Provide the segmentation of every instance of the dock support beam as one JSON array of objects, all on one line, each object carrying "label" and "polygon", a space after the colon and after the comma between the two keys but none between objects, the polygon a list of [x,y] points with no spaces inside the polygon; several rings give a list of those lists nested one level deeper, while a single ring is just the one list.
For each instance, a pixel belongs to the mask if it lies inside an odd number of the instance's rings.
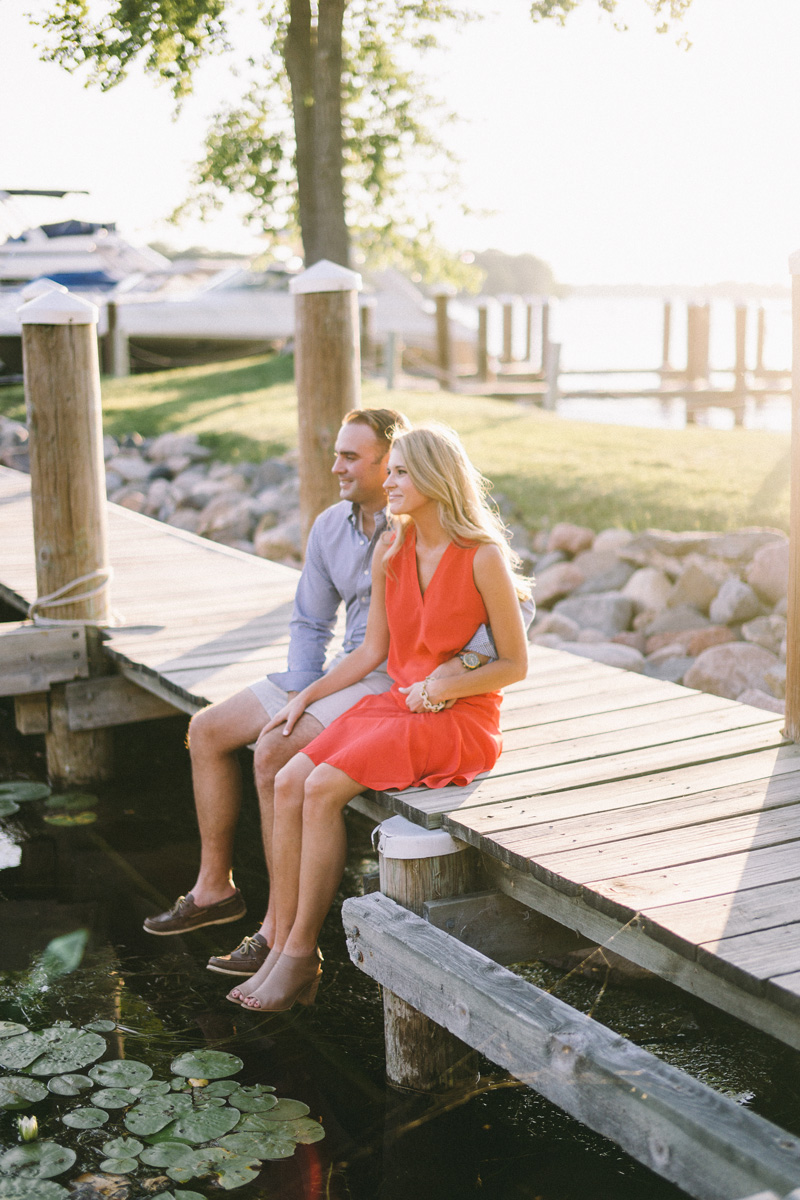
[{"label": "dock support beam", "polygon": [[[104,673],[98,626],[110,620],[108,549],[99,367],[96,328],[98,315],[96,306],[66,292],[49,291],[26,304],[21,310],[26,405],[30,440],[31,486],[38,600],[35,606],[46,619],[86,624],[89,674]],[[46,736],[48,775],[54,784],[73,786],[92,784],[110,778],[112,767],[110,733],[104,730],[75,734],[69,730],[63,684],[56,684],[50,693],[50,728]]]},{"label": "dock support beam", "polygon": [[479,382],[487,382],[489,378],[488,326],[488,308],[486,304],[480,304],[478,308],[477,357],[476,375]]},{"label": "dock support beam", "polygon": [[345,413],[361,406],[361,378],[358,296],[362,283],[360,275],[327,260],[321,260],[290,281],[290,291],[295,297],[295,370],[298,401],[300,508],[304,542],[317,515],[338,500],[338,486],[331,472],[334,443]]},{"label": "dock support beam", "polygon": [[435,297],[436,339],[436,346],[438,379],[440,388],[444,390],[452,390],[452,352],[448,308],[448,302],[453,290],[442,290]]},{"label": "dock support beam", "polygon": [[[394,817],[380,825],[380,885],[382,893],[419,916],[425,901],[472,892],[477,888],[478,852],[440,831],[428,831],[400,817]],[[478,1076],[476,1055],[467,1045],[388,990],[383,989],[387,1081],[395,1087],[423,1094],[439,1093],[473,1086]]]},{"label": "dock support beam", "polygon": [[789,574],[787,612],[787,666],[786,670],[785,735],[795,742],[800,741],[800,250],[791,255],[789,265],[792,278],[792,423],[791,444]]}]

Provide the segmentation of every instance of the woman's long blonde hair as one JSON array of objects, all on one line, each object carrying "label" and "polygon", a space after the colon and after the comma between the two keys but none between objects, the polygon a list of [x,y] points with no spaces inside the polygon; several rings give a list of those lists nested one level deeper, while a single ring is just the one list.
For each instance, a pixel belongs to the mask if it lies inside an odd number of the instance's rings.
[{"label": "woman's long blonde hair", "polygon": [[[472,465],[456,432],[444,424],[432,422],[406,431],[396,431],[391,444],[400,450],[411,481],[421,494],[437,503],[439,520],[448,537],[456,544],[462,546],[489,543],[497,545],[505,558],[520,599],[531,596],[531,581],[521,574],[521,561],[509,543],[509,535],[498,513],[486,499],[490,484]],[[395,543],[387,558],[387,566],[402,545],[411,520],[407,515],[394,518],[397,534]]]}]

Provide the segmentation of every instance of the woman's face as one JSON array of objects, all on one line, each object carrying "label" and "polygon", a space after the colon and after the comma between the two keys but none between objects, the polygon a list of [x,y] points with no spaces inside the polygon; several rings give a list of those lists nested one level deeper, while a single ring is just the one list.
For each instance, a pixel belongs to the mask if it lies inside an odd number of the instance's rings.
[{"label": "woman's face", "polygon": [[412,516],[422,508],[433,503],[429,498],[424,496],[414,485],[406,469],[402,453],[399,448],[393,447],[389,454],[386,479],[383,486],[386,493],[389,510],[394,515],[407,515]]}]

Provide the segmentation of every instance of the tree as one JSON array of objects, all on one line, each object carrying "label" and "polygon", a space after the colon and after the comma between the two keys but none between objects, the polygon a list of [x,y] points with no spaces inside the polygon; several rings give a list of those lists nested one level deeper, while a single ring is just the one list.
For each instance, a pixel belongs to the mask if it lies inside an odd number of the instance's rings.
[{"label": "tree", "polygon": [[[246,195],[252,219],[275,231],[297,220],[307,266],[323,257],[348,265],[352,233],[365,250],[394,248],[400,258],[437,261],[440,276],[446,260],[435,240],[430,205],[420,218],[419,207],[452,182],[452,162],[433,127],[433,113],[443,123],[418,74],[404,63],[435,44],[437,27],[480,17],[480,0],[465,0],[466,9],[449,0],[263,0],[264,43],[246,64],[251,73],[242,100],[221,112],[212,124],[189,202],[203,212],[220,205],[225,194]],[[229,0],[96,0],[97,15],[88,0],[50,0],[51,6],[41,24],[49,39],[42,56],[71,70],[89,66],[89,82],[108,90],[122,81],[134,60],[171,85],[178,104],[191,91],[194,72],[205,56],[231,48],[226,17]],[[585,0],[532,0],[532,19],[562,22]],[[414,206],[403,205],[400,183],[412,159],[428,155],[423,185],[414,190]],[[664,29],[682,16],[692,0],[644,0]],[[614,15],[619,0],[595,0],[601,10]]]}]

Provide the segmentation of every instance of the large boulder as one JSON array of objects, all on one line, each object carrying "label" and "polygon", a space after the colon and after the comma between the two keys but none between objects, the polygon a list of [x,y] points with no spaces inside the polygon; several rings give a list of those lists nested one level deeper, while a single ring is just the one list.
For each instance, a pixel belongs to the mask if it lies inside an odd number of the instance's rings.
[{"label": "large boulder", "polygon": [[[613,565],[600,574],[593,575],[589,578],[575,590],[575,594],[580,595],[622,590],[636,570],[634,566],[617,559]],[[574,561],[576,566],[581,564],[584,556],[580,555]],[[592,554],[595,552],[590,550],[587,554]]]},{"label": "large boulder", "polygon": [[565,647],[571,653],[611,666],[636,672],[641,671],[644,664],[644,656],[634,648],[617,643],[605,641],[590,643],[570,643]]},{"label": "large boulder", "polygon": [[258,556],[282,562],[299,560],[302,552],[302,537],[300,521],[299,517],[288,519],[271,529],[263,531],[254,538],[254,551]]},{"label": "large boulder", "polygon": [[607,528],[596,535],[592,549],[598,552],[612,552],[616,554],[633,539],[634,535],[631,531],[620,528]]},{"label": "large boulder", "polygon": [[564,561],[551,566],[543,571],[537,573],[536,577],[535,596],[537,606],[548,607],[556,601],[561,599],[573,592],[578,586],[584,582],[585,577],[579,567],[572,562]]},{"label": "large boulder", "polygon": [[743,639],[754,644],[759,645],[775,654],[780,654],[782,645],[786,636],[787,622],[785,617],[773,614],[759,617],[742,625],[741,630]]},{"label": "large boulder", "polygon": [[732,642],[727,644],[711,647],[698,656],[693,665],[686,673],[683,681],[686,686],[735,700],[747,689],[756,688],[769,694],[771,690],[766,681],[767,673],[780,663],[776,656],[760,647],[744,642]]},{"label": "large boulder", "polygon": [[226,492],[213,498],[202,511],[197,532],[213,540],[227,544],[249,538],[255,523],[251,501],[237,492],[230,493]]},{"label": "large boulder", "polygon": [[788,588],[789,560],[789,543],[785,539],[763,547],[756,552],[745,573],[745,579],[764,601],[771,605],[775,605],[787,594]]},{"label": "large boulder", "polygon": [[532,628],[530,635],[538,637],[547,634],[554,634],[564,641],[571,641],[576,639],[580,631],[577,623],[563,614],[554,612],[552,613],[542,613]]},{"label": "large boulder", "polygon": [[635,571],[622,589],[622,594],[634,601],[639,609],[658,611],[666,604],[672,586],[670,580],[664,572],[652,567],[645,567]]},{"label": "large boulder", "polygon": [[682,604],[690,604],[707,615],[711,603],[717,594],[725,578],[725,568],[714,562],[697,555],[692,555],[681,573],[674,583],[667,599],[667,604],[672,607]]},{"label": "large boulder", "polygon": [[686,630],[696,631],[708,625],[709,621],[699,610],[688,604],[682,604],[669,608],[665,608],[653,615],[647,622],[643,630],[648,638],[661,633],[674,633]]},{"label": "large boulder", "polygon": [[571,596],[557,604],[554,611],[561,613],[575,621],[580,627],[597,629],[611,637],[629,627],[634,611],[634,602],[618,592],[610,592],[583,596]]},{"label": "large boulder", "polygon": [[150,444],[147,451],[147,457],[153,462],[165,461],[177,458],[186,458],[191,462],[209,458],[211,453],[209,449],[200,445],[197,434],[192,434],[173,432],[167,432],[155,438]]},{"label": "large boulder", "polygon": [[570,523],[558,523],[553,527],[548,538],[547,547],[548,552],[560,551],[572,556],[589,549],[593,544],[595,535],[593,530]]},{"label": "large boulder", "polygon": [[709,608],[709,616],[714,624],[728,624],[748,622],[762,613],[762,605],[755,592],[748,584],[734,576],[729,576],[724,582]]},{"label": "large boulder", "polygon": [[737,699],[741,703],[764,709],[782,715],[785,709],[784,701],[766,693],[756,688],[750,688],[741,693]]}]

